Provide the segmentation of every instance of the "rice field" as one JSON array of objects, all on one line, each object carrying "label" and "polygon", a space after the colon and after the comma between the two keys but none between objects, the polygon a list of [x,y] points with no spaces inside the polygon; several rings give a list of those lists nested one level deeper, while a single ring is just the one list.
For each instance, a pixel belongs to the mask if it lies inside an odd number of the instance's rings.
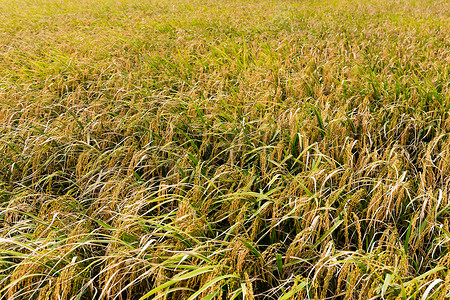
[{"label": "rice field", "polygon": [[131,299],[230,299],[450,299],[450,2],[446,0],[317,0],[4,0],[0,2],[0,300]]}]

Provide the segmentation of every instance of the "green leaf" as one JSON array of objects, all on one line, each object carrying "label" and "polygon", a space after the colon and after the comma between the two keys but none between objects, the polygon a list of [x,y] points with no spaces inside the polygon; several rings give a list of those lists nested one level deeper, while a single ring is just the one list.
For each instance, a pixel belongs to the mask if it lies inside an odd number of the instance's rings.
[{"label": "green leaf", "polygon": [[381,295],[384,300],[384,297],[387,290],[388,289],[391,282],[392,276],[392,274],[391,273],[387,273],[385,277],[385,278],[381,291]]},{"label": "green leaf", "polygon": [[279,274],[281,275],[282,274],[283,264],[282,259],[282,255],[280,254],[276,254],[276,262]]},{"label": "green leaf", "polygon": [[292,296],[296,293],[300,291],[307,285],[307,281],[303,281],[294,288],[296,289],[292,289],[281,297],[279,300],[284,300],[291,299]]},{"label": "green leaf", "polygon": [[215,283],[224,279],[231,278],[240,278],[236,275],[232,274],[227,274],[229,275],[224,275],[216,278],[210,281],[206,284],[200,289],[190,297],[189,296],[188,300],[192,300],[194,299],[203,292]]},{"label": "green leaf", "polygon": [[321,237],[319,239],[313,246],[313,248],[317,247],[322,241],[338,227],[344,220],[340,219],[338,219],[332,227]]},{"label": "green leaf", "polygon": [[140,300],[142,300],[146,299],[155,294],[159,291],[171,286],[181,281],[192,278],[211,271],[216,267],[214,266],[208,266],[195,270],[187,273],[171,280],[167,282],[156,287],[140,298]]},{"label": "green leaf", "polygon": [[250,251],[254,254],[260,258],[262,258],[262,256],[257,249],[253,247],[253,245],[245,240],[241,240],[247,248],[249,248]]}]

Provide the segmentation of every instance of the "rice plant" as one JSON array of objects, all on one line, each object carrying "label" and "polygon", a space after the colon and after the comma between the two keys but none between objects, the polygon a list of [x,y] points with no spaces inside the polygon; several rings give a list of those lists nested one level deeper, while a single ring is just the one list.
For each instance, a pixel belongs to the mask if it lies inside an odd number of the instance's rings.
[{"label": "rice plant", "polygon": [[131,0],[3,0],[0,5],[0,299],[366,299],[446,299],[450,297],[450,5],[449,1],[414,0],[298,1],[290,0],[146,1]]}]

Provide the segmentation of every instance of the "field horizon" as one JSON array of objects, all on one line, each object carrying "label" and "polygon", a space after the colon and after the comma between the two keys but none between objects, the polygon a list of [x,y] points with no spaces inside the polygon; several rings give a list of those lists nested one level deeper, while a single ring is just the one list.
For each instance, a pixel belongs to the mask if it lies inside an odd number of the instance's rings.
[{"label": "field horizon", "polygon": [[450,1],[423,0],[290,1],[286,0],[153,1],[123,0],[5,0],[0,2],[0,299],[121,299],[248,299],[450,299]]}]

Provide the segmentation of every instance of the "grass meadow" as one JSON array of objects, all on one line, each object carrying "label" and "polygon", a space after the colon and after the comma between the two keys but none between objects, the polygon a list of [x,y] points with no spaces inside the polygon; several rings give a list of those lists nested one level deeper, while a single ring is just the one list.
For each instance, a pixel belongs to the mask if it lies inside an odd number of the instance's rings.
[{"label": "grass meadow", "polygon": [[0,2],[0,300],[131,299],[230,299],[450,299],[450,2],[445,0],[317,0],[4,0]]}]

